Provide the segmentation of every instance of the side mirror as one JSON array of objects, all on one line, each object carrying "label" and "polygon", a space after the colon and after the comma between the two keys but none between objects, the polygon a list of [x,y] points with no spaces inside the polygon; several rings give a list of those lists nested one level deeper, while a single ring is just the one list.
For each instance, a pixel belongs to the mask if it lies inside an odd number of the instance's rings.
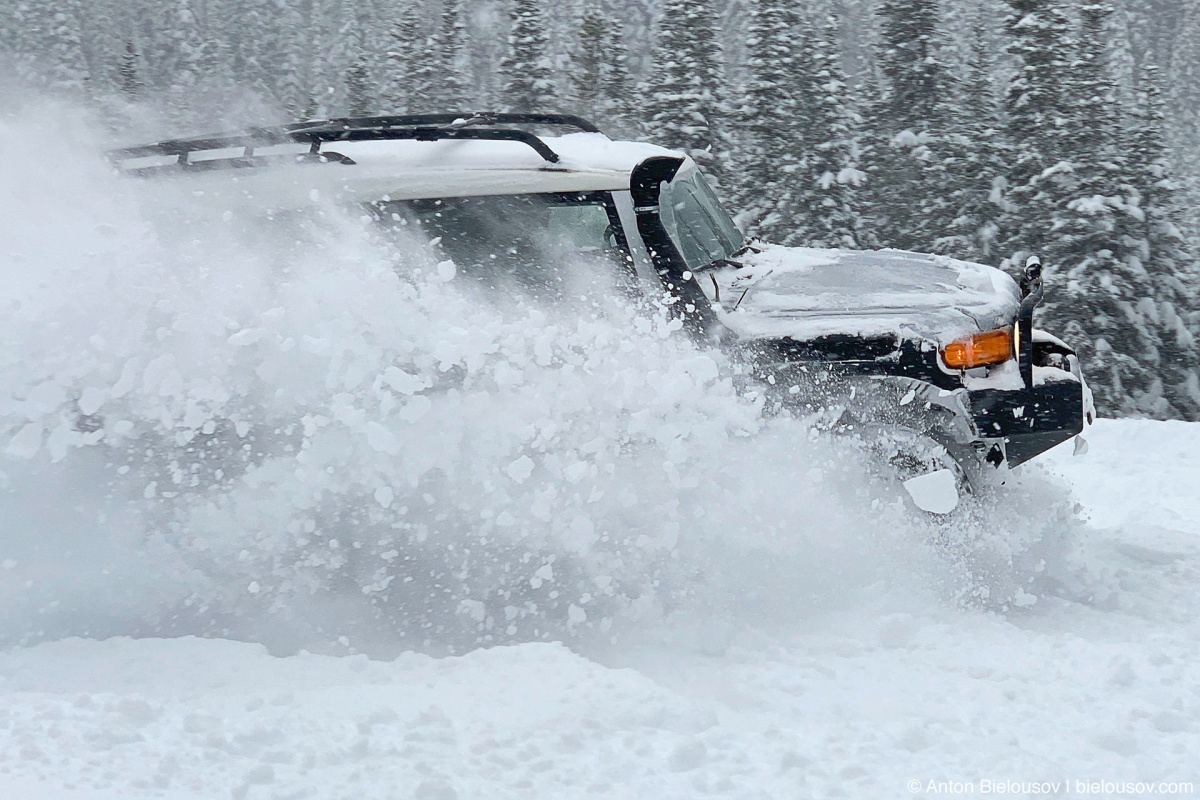
[{"label": "side mirror", "polygon": [[1033,255],[1027,259],[1019,284],[1023,299],[1033,294],[1037,295],[1039,302],[1042,292],[1042,281],[1043,265],[1039,256]]},{"label": "side mirror", "polygon": [[1019,368],[1022,379],[1026,387],[1033,388],[1033,354],[1032,339],[1034,310],[1043,298],[1043,265],[1040,257],[1034,255],[1027,259],[1019,284],[1022,297],[1016,323],[1016,344]]}]

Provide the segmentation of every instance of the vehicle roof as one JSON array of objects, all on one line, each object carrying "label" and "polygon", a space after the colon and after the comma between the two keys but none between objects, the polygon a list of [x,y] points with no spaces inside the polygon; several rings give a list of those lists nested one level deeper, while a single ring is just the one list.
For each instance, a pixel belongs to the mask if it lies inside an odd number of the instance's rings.
[{"label": "vehicle roof", "polygon": [[[171,185],[185,179],[190,189],[203,192],[210,198],[225,196],[271,206],[292,206],[323,198],[366,202],[386,198],[394,200],[451,197],[587,191],[629,190],[631,172],[641,161],[654,156],[677,156],[682,154],[651,144],[610,139],[599,133],[575,133],[541,137],[561,158],[553,165],[520,142],[459,140],[430,142],[410,140],[331,142],[322,153],[346,155],[354,164],[280,162],[272,166],[232,169],[172,171],[162,174]],[[290,143],[255,149],[258,156],[302,154],[309,150],[306,144]],[[151,156],[130,161],[125,168],[152,167],[172,163],[172,157]],[[191,163],[236,157],[241,151],[234,149],[198,153]]]}]

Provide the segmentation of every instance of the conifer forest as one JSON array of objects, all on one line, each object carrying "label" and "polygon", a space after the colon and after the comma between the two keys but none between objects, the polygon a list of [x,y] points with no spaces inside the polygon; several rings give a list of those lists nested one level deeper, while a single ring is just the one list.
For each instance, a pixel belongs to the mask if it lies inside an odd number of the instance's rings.
[{"label": "conifer forest", "polygon": [[707,171],[747,232],[781,244],[847,248],[891,247],[942,254],[1014,270],[1033,252],[1045,259],[1048,291],[1038,318],[1079,348],[1102,415],[1200,420],[1200,4],[1192,0],[565,0],[548,4],[525,0],[0,0],[0,114],[47,97],[86,109],[114,142],[131,142],[267,122],[390,113],[486,110],[571,112],[591,118],[613,136],[645,140],[686,151]]}]

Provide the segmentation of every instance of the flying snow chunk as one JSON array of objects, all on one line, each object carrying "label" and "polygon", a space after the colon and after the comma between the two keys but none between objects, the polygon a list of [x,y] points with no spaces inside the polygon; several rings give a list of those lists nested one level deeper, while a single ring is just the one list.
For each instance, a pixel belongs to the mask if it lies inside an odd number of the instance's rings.
[{"label": "flying snow chunk", "polygon": [[384,370],[382,377],[384,382],[394,390],[405,395],[411,395],[425,388],[425,384],[420,378],[394,366],[390,366]]},{"label": "flying snow chunk", "polygon": [[950,469],[942,469],[907,480],[902,484],[918,508],[929,513],[944,514],[952,512],[957,506],[959,499],[957,486],[954,474]]},{"label": "flying snow chunk", "polygon": [[19,458],[32,459],[42,447],[43,427],[40,423],[29,423],[23,427],[10,441],[6,449],[6,453]]},{"label": "flying snow chunk", "polygon": [[107,399],[107,392],[103,389],[95,387],[88,387],[84,389],[78,402],[80,412],[86,416],[90,416],[95,414]]},{"label": "flying snow chunk", "polygon": [[446,260],[438,263],[436,268],[439,279],[443,282],[450,282],[456,277],[456,267],[453,261]]},{"label": "flying snow chunk", "polygon": [[534,462],[527,456],[523,456],[510,464],[507,468],[506,472],[511,479],[518,484],[523,483],[531,476],[534,468]]},{"label": "flying snow chunk", "polygon": [[384,508],[389,508],[394,500],[394,492],[389,486],[383,486],[376,489],[374,493],[375,500]]}]

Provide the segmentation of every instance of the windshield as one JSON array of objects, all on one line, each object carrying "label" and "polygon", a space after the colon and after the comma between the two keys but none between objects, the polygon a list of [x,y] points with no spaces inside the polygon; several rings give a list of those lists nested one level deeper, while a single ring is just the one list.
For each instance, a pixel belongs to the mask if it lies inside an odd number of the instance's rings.
[{"label": "windshield", "polygon": [[660,215],[665,229],[683,257],[689,269],[698,271],[710,266],[713,262],[732,258],[745,244],[744,238],[699,171],[694,167],[680,170],[672,180],[660,186]]}]

